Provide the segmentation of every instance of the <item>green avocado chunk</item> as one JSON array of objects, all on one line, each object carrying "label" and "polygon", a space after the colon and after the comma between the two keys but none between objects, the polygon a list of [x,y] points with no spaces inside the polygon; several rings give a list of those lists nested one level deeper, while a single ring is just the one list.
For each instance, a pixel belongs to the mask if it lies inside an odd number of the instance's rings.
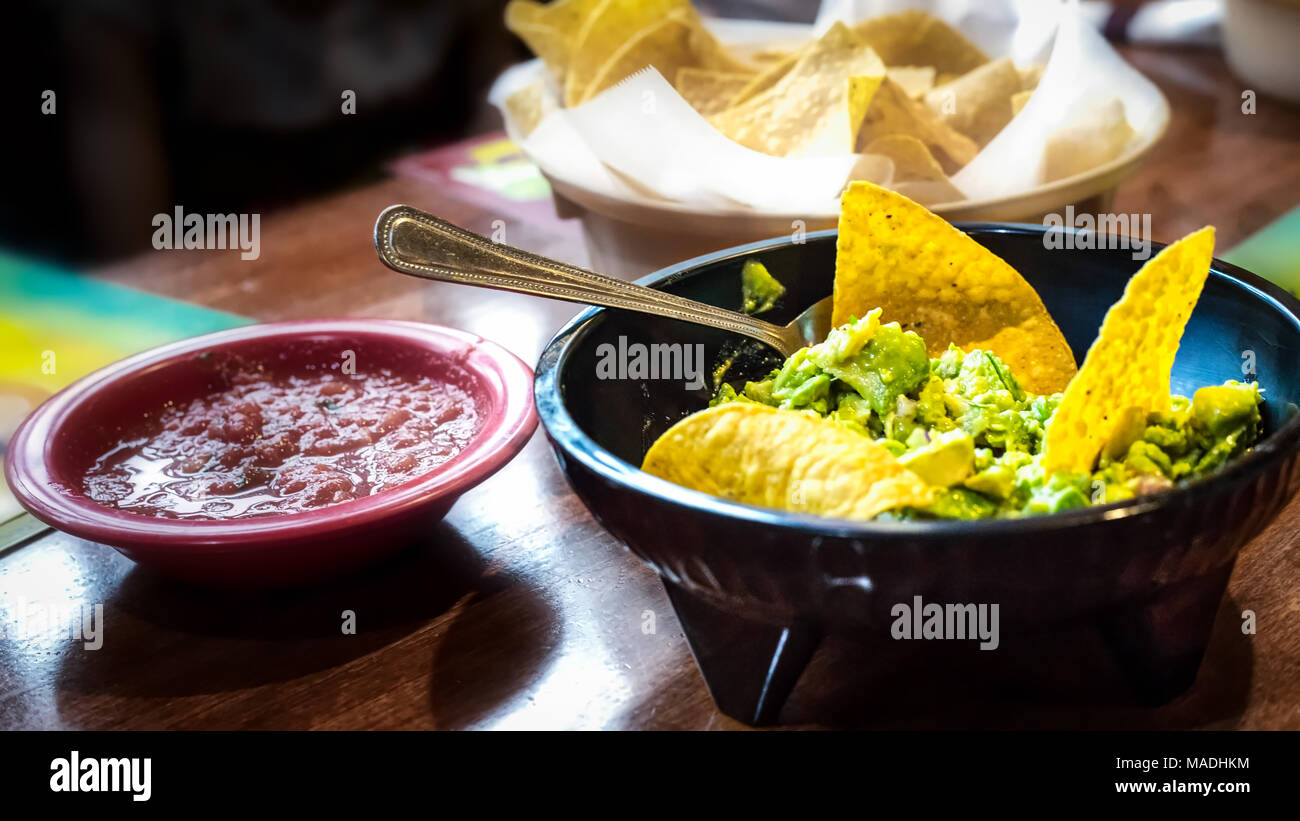
[{"label": "green avocado chunk", "polygon": [[772,276],[761,262],[754,258],[749,258],[744,263],[741,274],[742,286],[743,312],[750,315],[755,315],[771,310],[779,298],[786,292],[786,288]]},{"label": "green avocado chunk", "polygon": [[964,480],[964,486],[994,499],[1000,500],[1008,498],[1015,486],[1016,480],[1016,474],[1015,470],[1005,465],[996,463]]},{"label": "green avocado chunk", "polygon": [[1224,385],[1203,387],[1195,391],[1192,398],[1191,413],[1192,421],[1214,437],[1221,437],[1240,427],[1258,424],[1260,417],[1258,407],[1258,391],[1239,383],[1229,383]]},{"label": "green avocado chunk", "polygon": [[947,487],[960,483],[973,473],[975,458],[973,439],[962,430],[954,430],[937,436],[924,446],[906,453],[899,457],[900,462],[928,483],[937,486]]}]

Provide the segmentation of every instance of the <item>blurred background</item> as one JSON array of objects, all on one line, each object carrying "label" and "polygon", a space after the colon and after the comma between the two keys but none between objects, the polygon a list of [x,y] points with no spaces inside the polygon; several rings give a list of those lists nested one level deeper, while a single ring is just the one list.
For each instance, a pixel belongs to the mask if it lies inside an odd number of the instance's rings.
[{"label": "blurred background", "polygon": [[[10,4],[0,52],[0,80],[8,106],[0,204],[0,249],[81,269],[109,264],[150,247],[152,217],[181,205],[188,213],[271,213],[325,193],[376,182],[394,158],[500,129],[500,116],[486,101],[487,89],[505,67],[533,56],[502,24],[504,0],[60,0]],[[1257,9],[1291,7],[1300,19],[1300,0],[1087,0],[1082,5],[1112,40],[1160,28],[1184,39],[1159,47],[1198,53],[1197,45],[1217,46],[1218,32],[1186,30],[1177,21]],[[695,5],[705,15],[811,23],[820,5],[814,0],[696,0]],[[346,92],[353,92],[352,113],[344,113]],[[1154,12],[1131,26],[1137,11]],[[1300,79],[1300,55],[1293,72]]]},{"label": "blurred background", "polygon": [[[497,129],[500,118],[485,100],[487,88],[504,67],[532,56],[501,24],[505,0],[62,0],[9,6],[3,73],[14,128],[6,128],[5,195],[0,201],[0,247],[73,265],[101,264],[149,247],[152,216],[180,204],[188,212],[265,212],[322,192],[379,178],[386,160],[415,149]],[[811,22],[818,4],[777,0],[696,2],[702,13]],[[51,89],[57,116],[36,116]],[[344,91],[355,91],[355,114],[343,114]]]}]

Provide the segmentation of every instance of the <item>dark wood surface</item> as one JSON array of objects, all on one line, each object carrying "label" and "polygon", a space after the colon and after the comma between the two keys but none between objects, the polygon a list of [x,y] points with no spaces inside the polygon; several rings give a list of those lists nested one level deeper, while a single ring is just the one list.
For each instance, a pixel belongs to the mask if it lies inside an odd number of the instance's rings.
[{"label": "dark wood surface", "polygon": [[[658,579],[599,526],[569,491],[540,431],[518,459],[488,482],[466,495],[428,539],[387,563],[325,587],[258,595],[228,595],[176,585],[134,565],[111,549],[53,532],[0,557],[0,595],[9,614],[26,605],[57,613],[100,602],[104,608],[104,646],[89,652],[53,624],[42,633],[0,637],[0,726],[8,728],[732,728],[744,726],[716,712]],[[1196,685],[1170,704],[1152,710],[1131,705],[1107,682],[1081,697],[1073,669],[1040,669],[1041,647],[999,664],[999,672],[977,687],[944,670],[893,671],[887,659],[863,658],[852,646],[828,643],[800,682],[783,716],[785,724],[891,727],[1120,727],[1300,728],[1300,506],[1299,500],[1242,552]],[[114,282],[265,320],[340,315],[421,319],[490,336],[530,362],[574,308],[570,305],[406,279],[381,267],[369,242],[374,218],[385,205],[404,201],[486,234],[501,216],[446,196],[426,183],[390,179],[265,217],[260,260],[242,263],[234,252],[157,252],[96,273]],[[1256,115],[1241,113],[1241,87],[1214,52],[1131,50],[1125,52],[1170,98],[1175,118],[1162,144],[1119,190],[1115,210],[1153,214],[1154,239],[1168,241],[1206,223],[1217,225],[1220,248],[1228,248],[1300,202],[1300,111],[1261,97]],[[574,234],[506,218],[509,243],[581,263],[586,254]],[[356,611],[358,634],[340,633],[343,610]],[[1254,610],[1259,631],[1243,635],[1241,611]],[[643,632],[645,611],[655,613],[656,631]]]}]

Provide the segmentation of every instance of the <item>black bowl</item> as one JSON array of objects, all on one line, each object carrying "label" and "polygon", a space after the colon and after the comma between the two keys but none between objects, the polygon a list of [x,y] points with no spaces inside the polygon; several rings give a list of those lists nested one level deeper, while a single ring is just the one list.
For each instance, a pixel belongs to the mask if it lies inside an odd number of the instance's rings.
[{"label": "black bowl", "polygon": [[[1086,620],[1097,625],[1137,695],[1148,704],[1166,701],[1193,681],[1237,553],[1275,516],[1300,485],[1300,302],[1260,278],[1217,260],[1184,335],[1173,372],[1173,392],[1188,395],[1198,386],[1255,377],[1265,389],[1265,436],[1254,450],[1218,474],[1157,495],[1047,516],[1010,520],[857,523],[737,504],[668,483],[637,469],[651,443],[676,420],[707,405],[710,390],[678,379],[613,379],[599,364],[623,343],[701,345],[707,364],[737,353],[728,380],[759,377],[780,361],[775,352],[721,331],[626,311],[590,310],[576,317],[546,348],[535,371],[538,413],[570,484],[599,521],[661,575],[719,709],[750,724],[772,722],[822,636],[830,632],[888,639],[894,605],[911,602],[998,604],[1001,635]],[[962,229],[1024,274],[1039,293],[1081,362],[1106,311],[1141,264],[1129,250],[1047,250],[1041,225],[961,224]],[[784,323],[832,289],[836,231],[760,242],[696,258],[643,278],[641,283],[717,306],[740,309],[740,267],[755,255],[789,291],[769,320]]]}]

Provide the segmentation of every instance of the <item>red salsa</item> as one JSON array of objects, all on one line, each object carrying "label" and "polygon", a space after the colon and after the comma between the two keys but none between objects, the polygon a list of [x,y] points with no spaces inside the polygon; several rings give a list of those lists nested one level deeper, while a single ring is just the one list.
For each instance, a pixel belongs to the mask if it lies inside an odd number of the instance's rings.
[{"label": "red salsa", "polygon": [[426,474],[456,456],[475,434],[479,421],[471,397],[457,386],[423,377],[409,378],[381,370],[364,375],[346,375],[334,370],[291,376],[272,376],[255,368],[241,367],[226,373],[226,388],[188,402],[171,404],[100,457],[85,476],[85,490],[92,499],[106,506],[161,518],[230,519],[304,511],[366,497]]}]

